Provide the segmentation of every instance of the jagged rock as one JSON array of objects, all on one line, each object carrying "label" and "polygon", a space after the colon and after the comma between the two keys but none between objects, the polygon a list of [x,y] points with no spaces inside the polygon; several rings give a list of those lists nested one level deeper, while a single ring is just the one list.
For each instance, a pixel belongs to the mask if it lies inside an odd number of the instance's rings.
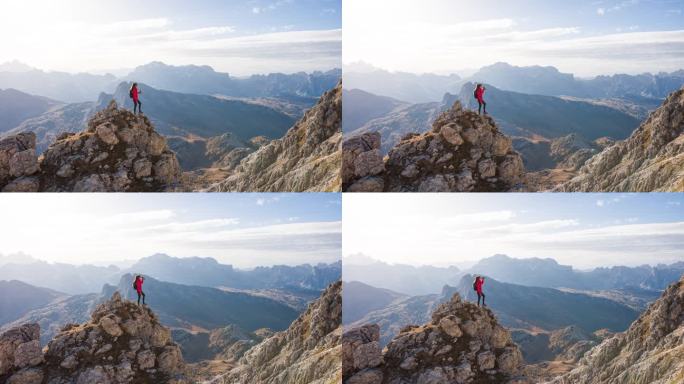
[{"label": "jagged rock", "polygon": [[342,328],[341,323],[342,311],[341,282],[339,281],[330,285],[315,302],[311,303],[305,312],[285,331],[276,333],[247,351],[234,369],[219,379],[219,383],[241,384],[245,383],[266,384],[295,383],[328,384],[337,384],[342,380],[341,345]]},{"label": "jagged rock", "polygon": [[607,384],[611,383],[652,384],[681,383],[684,376],[684,276],[680,281],[669,286],[660,298],[655,302],[624,332],[607,339],[584,355],[575,369],[563,376],[554,380],[552,384]]},{"label": "jagged rock", "polygon": [[3,139],[0,143],[0,186],[4,191],[95,192],[161,191],[176,188],[181,180],[181,169],[174,153],[168,149],[165,139],[155,131],[147,117],[135,115],[129,111],[120,108],[112,101],[106,109],[94,115],[83,132],[61,134],[39,159],[35,154],[35,133],[22,133]]},{"label": "jagged rock", "polygon": [[22,369],[40,364],[43,360],[42,352],[40,348],[40,343],[39,338],[40,328],[38,324],[27,324],[20,327],[11,329],[0,335],[0,378]]},{"label": "jagged rock", "polygon": [[511,140],[499,131],[493,119],[462,108],[457,101],[452,108],[442,113],[434,122],[431,130],[422,134],[406,134],[384,159],[384,172],[378,165],[380,143],[378,134],[369,133],[347,140],[343,148],[344,155],[343,174],[345,191],[356,192],[378,191],[379,187],[388,192],[442,192],[507,191],[519,188],[526,178],[521,156],[513,150]]},{"label": "jagged rock", "polygon": [[342,177],[343,187],[345,191],[356,192],[382,192],[384,185],[381,177],[374,177],[384,172],[384,167],[383,158],[380,150],[381,142],[381,138],[379,132],[373,132],[360,135],[344,141],[342,149],[343,156],[342,169]]},{"label": "jagged rock", "polygon": [[382,379],[382,371],[373,368],[378,367],[382,361],[382,354],[379,342],[380,334],[380,330],[378,324],[371,324],[345,332],[342,339],[342,356],[343,377],[344,383],[381,383]]},{"label": "jagged rock", "polygon": [[[31,367],[19,371],[8,377],[8,383],[88,383],[111,384],[154,382],[168,382],[183,383],[187,382],[183,375],[185,368],[179,346],[171,342],[169,330],[160,325],[154,313],[147,307],[141,307],[131,302],[122,300],[118,292],[115,292],[111,299],[99,305],[93,312],[90,321],[80,325],[72,324],[65,326],[49,343],[43,355],[39,345],[39,330],[37,325],[28,325],[28,331],[21,332],[22,340],[28,340],[14,349],[14,368]],[[0,347],[7,336],[12,340],[12,330],[0,337]],[[16,364],[18,356],[21,364]]]},{"label": "jagged rock", "polygon": [[13,179],[31,175],[39,171],[36,153],[36,137],[34,133],[29,133],[22,133],[12,136],[0,140],[0,189],[4,188]]},{"label": "jagged rock", "polygon": [[[383,354],[375,359],[367,357],[358,360],[358,354],[369,355],[367,346],[377,342],[379,329],[376,325],[369,325],[348,331],[343,338],[345,384],[358,377],[368,381],[359,382],[393,384],[416,383],[506,383],[516,380],[527,381],[520,374],[523,364],[522,355],[517,345],[513,343],[509,332],[499,324],[491,311],[462,300],[456,293],[451,300],[440,305],[432,314],[430,322],[421,326],[412,325],[404,327],[399,333],[386,347]],[[372,360],[373,365],[364,364]]]},{"label": "jagged rock", "polygon": [[281,138],[270,142],[244,158],[227,179],[210,187],[209,191],[242,191],[263,192],[286,191],[298,192],[311,191],[337,192],[341,189],[340,165],[341,161],[341,82],[336,88],[324,94],[316,105],[305,113],[303,118]]},{"label": "jagged rock", "polygon": [[583,191],[588,192],[638,192],[661,191],[679,192],[684,191],[684,133],[684,88],[669,95],[661,107],[654,111],[644,123],[627,139],[608,147],[587,161],[579,171],[577,176],[557,188],[558,191],[571,192]]}]

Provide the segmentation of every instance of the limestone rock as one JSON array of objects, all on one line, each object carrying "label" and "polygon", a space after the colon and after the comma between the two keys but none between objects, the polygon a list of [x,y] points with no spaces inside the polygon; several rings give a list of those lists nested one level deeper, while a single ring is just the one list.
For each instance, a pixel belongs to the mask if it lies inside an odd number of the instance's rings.
[{"label": "limestone rock", "polygon": [[244,158],[227,179],[216,184],[209,188],[210,191],[241,191],[264,192],[289,191],[296,192],[336,192],[341,190],[340,166],[341,162],[341,130],[342,86],[340,82],[334,89],[324,94],[316,105],[307,111],[302,119],[281,138],[270,142]]},{"label": "limestone rock", "polygon": [[7,191],[87,192],[145,192],[173,190],[180,185],[182,172],[175,154],[169,150],[163,137],[156,133],[147,117],[135,115],[129,111],[120,109],[113,100],[106,109],[95,114],[88,123],[88,127],[83,132],[61,134],[38,159],[35,150],[35,133],[22,133],[0,140],[0,189]]},{"label": "limestone rock", "polygon": [[[343,156],[342,167],[342,177],[343,187],[345,191],[358,192],[381,192],[383,188],[380,178],[373,178],[384,172],[384,166],[383,159],[380,149],[380,134],[377,132],[373,132],[354,137],[344,141],[342,149]],[[368,183],[368,180],[373,180],[378,179],[378,183]]]},{"label": "limestone rock", "polygon": [[265,384],[298,383],[327,384],[340,383],[342,379],[341,344],[342,328],[341,323],[342,311],[341,282],[339,281],[330,285],[317,300],[310,304],[305,312],[296,319],[287,330],[273,334],[246,352],[235,368],[213,382],[234,384],[253,383]]},{"label": "limestone rock", "polygon": [[[443,303],[432,313],[431,321],[424,325],[404,327],[394,339],[390,341],[381,355],[376,351],[369,353],[369,346],[377,341],[379,329],[377,325],[369,325],[348,331],[343,338],[343,361],[345,384],[360,382],[389,384],[418,383],[506,383],[518,380],[526,380],[522,374],[523,361],[522,354],[506,329],[499,325],[494,315],[490,310],[462,300],[456,293],[450,301]],[[364,358],[357,358],[362,354]]]},{"label": "limestone rock", "polygon": [[187,383],[184,373],[185,366],[179,346],[170,340],[169,330],[160,325],[154,313],[148,307],[141,307],[131,302],[122,300],[117,291],[111,299],[101,304],[93,311],[90,321],[80,325],[74,324],[64,327],[48,344],[43,355],[39,343],[39,327],[34,323],[7,332],[0,337],[0,378],[5,374],[8,378],[8,383],[86,383],[115,384],[151,382]]},{"label": "limestone rock", "polygon": [[656,383],[679,383],[684,375],[684,277],[679,281],[669,286],[658,300],[651,305],[625,332],[617,334],[605,340],[585,354],[574,370],[552,381],[553,384],[598,384],[621,383],[639,384]]},{"label": "limestone rock", "polygon": [[457,101],[452,108],[442,113],[434,122],[431,130],[422,134],[408,133],[390,150],[384,160],[384,167],[380,167],[380,134],[368,133],[348,139],[343,146],[343,189],[350,192],[376,192],[381,188],[386,192],[496,192],[520,189],[525,181],[525,173],[521,155],[513,150],[511,139],[502,134],[491,117],[479,115],[472,111],[464,110]]},{"label": "limestone rock", "polygon": [[588,160],[574,178],[558,187],[557,191],[570,192],[643,192],[660,191],[679,192],[684,191],[684,88],[669,95],[661,107],[652,113],[649,117],[628,139],[613,144]]}]

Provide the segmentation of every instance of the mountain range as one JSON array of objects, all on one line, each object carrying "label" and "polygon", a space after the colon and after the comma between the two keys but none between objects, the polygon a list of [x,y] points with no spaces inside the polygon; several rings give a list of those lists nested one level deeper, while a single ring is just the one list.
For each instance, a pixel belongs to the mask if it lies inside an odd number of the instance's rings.
[{"label": "mountain range", "polygon": [[135,68],[127,75],[120,78],[110,74],[104,75],[97,75],[85,73],[73,74],[61,72],[47,72],[15,62],[0,66],[0,89],[13,88],[26,93],[44,96],[64,102],[72,103],[96,101],[100,93],[112,93],[120,82],[134,82],[145,83],[155,88],[183,93],[245,97],[271,97],[313,102],[325,91],[335,86],[341,76],[341,69],[334,69],[326,72],[300,73],[289,74],[275,73],[264,75],[254,75],[243,78],[233,77],[226,73],[215,72],[211,67],[191,65],[183,66],[173,66],[158,62],[152,62]]},{"label": "mountain range", "polygon": [[[630,75],[626,74],[604,75],[588,79],[578,78],[571,74],[563,73],[551,66],[516,66],[501,62],[479,68],[474,74],[462,78],[457,75],[444,76],[438,75],[417,75],[398,72],[394,73],[367,66],[352,66],[344,73],[345,85],[348,89],[358,88],[376,94],[414,103],[438,102],[445,93],[454,92],[467,82],[486,83],[503,90],[521,93],[551,96],[568,96],[597,99],[627,98],[636,100],[640,98],[661,100],[684,84],[684,70],[666,73]],[[411,95],[427,95],[418,98]],[[433,91],[425,93],[426,88]]]}]

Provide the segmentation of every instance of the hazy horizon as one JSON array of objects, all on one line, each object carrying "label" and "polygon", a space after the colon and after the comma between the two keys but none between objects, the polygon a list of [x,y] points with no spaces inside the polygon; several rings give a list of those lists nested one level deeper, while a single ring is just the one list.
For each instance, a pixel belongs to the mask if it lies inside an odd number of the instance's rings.
[{"label": "hazy horizon", "polygon": [[539,65],[556,67],[561,71],[583,77],[620,73],[635,74],[646,72],[670,72],[680,69],[684,58],[684,32],[683,3],[670,0],[585,0],[577,2],[530,0],[514,3],[501,0],[484,3],[455,2],[447,0],[427,0],[419,4],[409,0],[348,0],[343,10],[344,30],[343,61],[345,65],[360,61],[388,70],[415,73],[443,73],[470,68],[478,68],[498,62],[521,66]]},{"label": "hazy horizon", "polygon": [[681,218],[684,210],[684,197],[674,194],[607,194],[405,194],[365,195],[345,194],[343,198],[344,235],[343,240],[343,260],[350,255],[360,253],[384,262],[397,264],[445,266],[471,262],[498,254],[514,255],[518,257],[552,258],[560,264],[571,265],[577,269],[590,269],[598,267],[668,264],[684,260],[684,222]]},{"label": "hazy horizon", "polygon": [[20,252],[44,261],[74,264],[96,264],[137,259],[163,252],[173,257],[211,257],[222,263],[245,269],[259,266],[312,264],[335,262],[341,260],[341,219],[339,208],[341,198],[339,194],[274,194],[244,193],[240,194],[192,195],[158,194],[86,194],[8,195],[0,201],[0,209],[6,218],[0,226],[3,238],[0,248],[0,254],[9,255]]},{"label": "hazy horizon", "polygon": [[68,0],[57,2],[46,0],[8,0],[0,3],[0,32],[13,39],[6,41],[0,56],[0,63],[17,60],[42,69],[72,73],[102,71],[132,68],[153,61],[160,61],[175,65],[187,65],[200,61],[218,71],[240,76],[263,73],[323,70],[341,66],[341,0],[262,0],[238,1],[202,0],[190,3],[178,0],[138,2],[127,0],[114,3]]}]

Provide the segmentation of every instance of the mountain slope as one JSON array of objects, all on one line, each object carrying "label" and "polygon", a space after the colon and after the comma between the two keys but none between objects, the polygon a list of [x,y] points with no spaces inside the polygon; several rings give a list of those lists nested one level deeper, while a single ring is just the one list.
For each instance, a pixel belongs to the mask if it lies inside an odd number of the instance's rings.
[{"label": "mountain slope", "polygon": [[[503,131],[510,135],[526,136],[530,137],[536,135],[551,139],[560,137],[575,133],[591,141],[606,136],[616,139],[627,138],[640,123],[636,118],[612,108],[578,101],[567,100],[556,97],[522,93],[509,91],[504,91],[486,84],[485,99],[488,111],[495,120],[500,121]],[[466,108],[477,110],[477,102],[472,95],[476,84],[466,82],[461,89],[458,98]],[[448,95],[444,99],[450,99]]]},{"label": "mountain slope", "polygon": [[344,281],[343,300],[345,304],[343,308],[343,324],[347,324],[352,323],[360,319],[368,313],[372,311],[384,308],[388,306],[395,301],[404,299],[408,296],[385,289],[378,288],[356,281],[345,282]]},{"label": "mountain slope", "polygon": [[8,281],[0,280],[0,326],[17,319],[32,310],[43,306],[58,298],[66,296],[64,294],[45,288],[40,288],[15,280]]},{"label": "mountain slope", "polygon": [[309,192],[322,191],[339,191],[341,187],[340,167],[341,161],[341,135],[342,86],[340,82],[334,89],[324,94],[316,105],[306,112],[305,116],[280,139],[275,140],[256,151],[243,160],[234,173],[225,180],[211,187],[210,191],[246,191],[257,192],[276,191]]},{"label": "mountain slope", "polygon": [[[262,135],[271,138],[280,138],[295,121],[289,116],[268,107],[236,100],[226,100],[207,95],[190,94],[159,90],[139,82],[139,88],[142,92],[141,97],[142,106],[144,113],[152,122],[161,134],[168,135],[195,135],[207,138],[230,132],[240,139],[246,141],[253,137]],[[120,83],[113,95],[101,95],[98,102],[99,108],[105,108],[112,99],[125,108],[132,110],[133,106],[132,101],[129,96],[130,83]]]},{"label": "mountain slope", "polygon": [[341,282],[336,282],[328,287],[318,300],[310,304],[306,312],[298,317],[287,330],[275,334],[249,350],[239,362],[237,367],[221,378],[221,383],[230,384],[252,383],[259,384],[303,383],[316,384],[336,384],[340,382],[342,374],[341,359],[341,338],[342,330],[341,323],[342,311]]},{"label": "mountain slope", "polygon": [[15,127],[25,120],[42,114],[53,108],[60,106],[62,104],[44,97],[35,96],[12,89],[0,89],[0,134],[1,134]]},{"label": "mountain slope", "polygon": [[350,89],[352,90],[343,89],[343,103],[344,107],[342,113],[342,129],[345,134],[353,131],[361,127],[369,121],[382,116],[400,107],[409,105],[406,103],[389,97],[379,96],[373,94],[359,89]]},{"label": "mountain slope", "polygon": [[568,192],[587,191],[615,192],[684,191],[684,119],[684,88],[671,94],[665,101],[630,137],[607,148],[587,161],[575,178],[557,188],[558,190]]},{"label": "mountain slope", "polygon": [[668,288],[659,299],[624,332],[606,340],[586,354],[576,369],[552,382],[555,384],[599,384],[618,383],[641,384],[668,384],[681,383],[684,378],[684,278]]}]

